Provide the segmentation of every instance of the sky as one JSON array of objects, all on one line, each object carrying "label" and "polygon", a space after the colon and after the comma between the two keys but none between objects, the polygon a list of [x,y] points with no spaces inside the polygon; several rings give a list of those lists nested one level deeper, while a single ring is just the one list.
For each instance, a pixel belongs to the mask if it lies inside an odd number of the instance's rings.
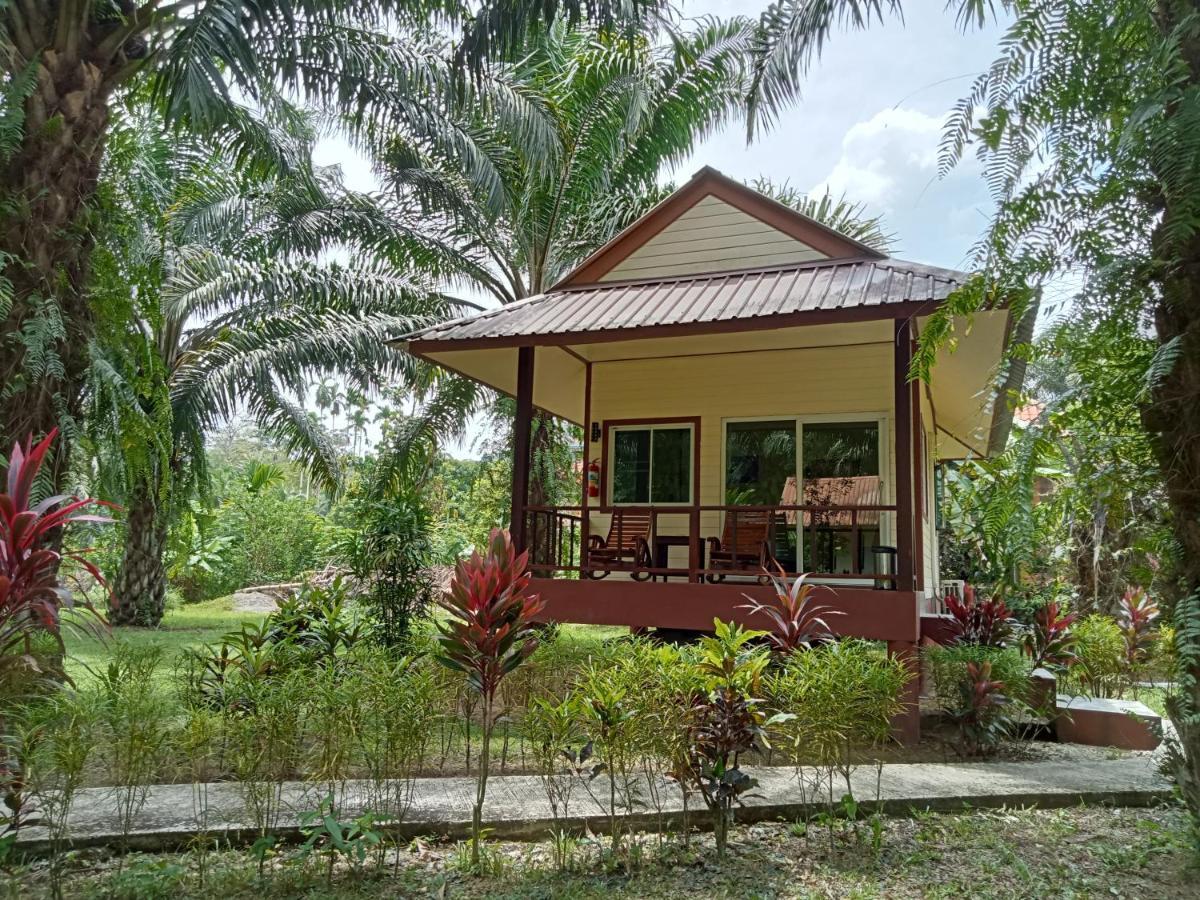
[{"label": "sky", "polygon": [[[897,237],[891,253],[900,258],[954,268],[964,267],[990,216],[991,202],[974,158],[969,158],[944,178],[937,177],[938,147],[948,111],[997,55],[998,27],[962,32],[939,0],[907,2],[905,21],[891,19],[866,31],[836,32],[807,77],[800,100],[781,115],[773,128],[747,147],[743,123],[737,122],[703,141],[688,160],[662,178],[681,182],[707,164],[740,181],[762,176],[810,192],[844,194],[848,200],[864,203],[869,214],[882,215],[886,229]],[[317,163],[341,163],[349,187],[368,190],[376,186],[368,166],[343,141],[329,139],[317,146]],[[682,11],[687,16],[757,14],[766,1],[685,0]],[[456,456],[473,456],[474,429],[458,447],[447,448]]]}]

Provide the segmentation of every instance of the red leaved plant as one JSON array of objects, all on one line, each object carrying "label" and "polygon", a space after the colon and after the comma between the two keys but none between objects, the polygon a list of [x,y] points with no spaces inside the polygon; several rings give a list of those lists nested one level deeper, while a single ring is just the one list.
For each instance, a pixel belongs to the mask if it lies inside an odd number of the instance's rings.
[{"label": "red leaved plant", "polygon": [[87,551],[55,550],[52,539],[53,531],[74,523],[107,523],[111,518],[79,511],[102,503],[66,495],[52,495],[35,504],[31,500],[33,487],[44,458],[57,434],[56,429],[35,446],[15,444],[4,480],[5,493],[0,494],[0,662],[9,666],[16,660],[36,673],[38,668],[31,654],[31,644],[35,634],[44,633],[56,641],[60,652],[64,650],[61,634],[61,614],[64,609],[82,610],[98,619],[100,615],[86,599],[79,600],[61,583],[60,572],[64,563],[78,565],[99,584],[106,588],[103,576],[86,557]]},{"label": "red leaved plant", "polygon": [[1139,587],[1128,589],[1120,600],[1118,618],[1125,644],[1126,662],[1132,676],[1144,659],[1154,639],[1154,623],[1158,619],[1160,612],[1156,602],[1150,598],[1144,588]]},{"label": "red leaved plant", "polygon": [[770,628],[763,637],[776,655],[786,656],[800,649],[808,649],[815,641],[831,639],[833,635],[823,616],[845,614],[827,605],[815,604],[813,596],[818,587],[807,582],[807,573],[791,581],[783,569],[778,563],[776,573],[763,569],[776,595],[772,604],[762,604],[748,595],[744,595],[751,603],[740,606],[754,614],[762,614],[770,620]]},{"label": "red leaved plant", "polygon": [[[60,573],[64,563],[77,564],[103,587],[107,587],[100,573],[81,551],[55,550],[54,531],[73,523],[112,521],[106,517],[79,512],[98,501],[57,494],[34,504],[31,497],[40,467],[58,432],[54,430],[34,447],[31,440],[13,447],[8,468],[0,480],[5,492],[0,493],[0,679],[7,693],[19,694],[36,689],[37,683],[66,676],[59,671],[48,677],[34,653],[34,638],[45,635],[55,642],[58,655],[66,652],[61,633],[64,608],[85,612],[99,622],[102,617],[86,599],[78,600],[62,584]],[[6,833],[20,828],[26,807],[25,778],[11,751],[7,723],[0,717],[0,787],[6,812],[0,821]]]},{"label": "red leaved plant", "polygon": [[436,657],[443,665],[465,674],[469,687],[480,695],[483,707],[482,738],[473,825],[472,864],[478,867],[482,816],[488,774],[490,741],[494,724],[493,709],[496,692],[503,678],[521,665],[534,651],[539,643],[534,618],[542,611],[543,603],[537,595],[529,593],[528,552],[517,553],[508,532],[497,529],[492,531],[486,556],[475,551],[470,558],[458,562],[448,595],[439,602],[449,619],[437,622],[439,651]]},{"label": "red leaved plant", "polygon": [[970,662],[966,664],[967,676],[960,684],[960,701],[956,710],[951,714],[958,726],[967,752],[972,755],[980,755],[986,753],[1008,734],[1013,723],[1007,713],[1009,698],[1004,694],[1005,684],[1001,681],[991,679],[992,664],[988,660],[980,663]]},{"label": "red leaved plant", "polygon": [[1025,635],[1025,649],[1034,669],[1042,667],[1061,670],[1068,668],[1078,660],[1075,650],[1076,640],[1072,630],[1077,614],[1069,613],[1054,600],[1034,612],[1032,629]]},{"label": "red leaved plant", "polygon": [[952,625],[956,643],[993,647],[1005,647],[1013,633],[1013,622],[1010,612],[1002,599],[994,598],[983,600],[978,599],[974,587],[966,585],[961,601],[951,593],[945,596],[945,606],[953,621]]}]

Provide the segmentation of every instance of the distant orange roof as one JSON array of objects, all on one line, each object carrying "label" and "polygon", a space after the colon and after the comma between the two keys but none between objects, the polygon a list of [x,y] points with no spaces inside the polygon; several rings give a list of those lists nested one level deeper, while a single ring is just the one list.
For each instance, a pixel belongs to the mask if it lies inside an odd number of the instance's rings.
[{"label": "distant orange roof", "polygon": [[1018,421],[1028,424],[1035,422],[1040,416],[1046,405],[1037,401],[1017,408],[1014,413],[1014,418]]}]

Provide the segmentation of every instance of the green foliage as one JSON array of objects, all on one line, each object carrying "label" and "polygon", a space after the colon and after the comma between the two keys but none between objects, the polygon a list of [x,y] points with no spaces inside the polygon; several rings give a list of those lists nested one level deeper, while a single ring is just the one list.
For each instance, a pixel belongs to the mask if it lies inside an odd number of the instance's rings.
[{"label": "green foliage", "polygon": [[733,807],[742,796],[757,785],[757,781],[739,767],[740,755],[768,748],[765,724],[767,720],[758,695],[762,673],[770,659],[766,648],[751,645],[764,633],[743,629],[735,623],[715,620],[715,634],[701,638],[696,664],[697,669],[707,682],[707,691],[694,696],[688,728],[689,780],[700,793],[713,816],[718,858],[724,858]]},{"label": "green foliage", "polygon": [[783,669],[768,676],[767,693],[772,709],[787,716],[774,727],[784,739],[784,745],[796,761],[841,769],[851,765],[854,754],[881,746],[890,739],[892,719],[904,710],[903,689],[912,676],[901,660],[891,657],[867,641],[843,640],[791,655]]},{"label": "green foliage", "polygon": [[964,751],[970,755],[987,753],[1012,732],[1014,717],[1029,696],[1031,664],[1019,649],[986,647],[970,644],[958,644],[953,646],[929,648],[928,657],[939,704],[949,717],[959,725]]},{"label": "green foliage", "polygon": [[349,513],[354,525],[342,531],[334,546],[335,558],[347,565],[364,587],[361,600],[373,625],[373,634],[384,646],[395,647],[401,645],[408,637],[415,621],[426,614],[433,598],[433,587],[428,571],[432,561],[429,517],[423,497],[418,493],[377,501],[357,495],[349,500],[343,514]]},{"label": "green foliage", "polygon": [[302,813],[298,816],[301,832],[305,838],[300,849],[301,859],[313,855],[323,855],[326,859],[326,878],[328,886],[332,884],[335,863],[339,859],[347,859],[357,868],[361,868],[370,850],[381,844],[383,836],[375,827],[375,815],[368,811],[348,822],[339,821],[334,815],[333,800],[331,795],[322,800],[318,809]]},{"label": "green foliage", "polygon": [[1088,696],[1107,697],[1118,695],[1124,688],[1128,673],[1125,640],[1119,624],[1110,617],[1094,613],[1079,620],[1074,627],[1076,646],[1077,664],[1072,668],[1069,684]]}]

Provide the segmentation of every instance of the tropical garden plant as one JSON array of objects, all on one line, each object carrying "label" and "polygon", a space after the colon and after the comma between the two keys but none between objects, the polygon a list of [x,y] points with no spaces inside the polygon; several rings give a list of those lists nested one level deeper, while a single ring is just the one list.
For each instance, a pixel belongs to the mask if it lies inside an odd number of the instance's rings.
[{"label": "tropical garden plant", "polygon": [[496,529],[492,535],[485,555],[475,551],[469,559],[459,562],[449,592],[439,603],[449,618],[435,621],[438,634],[437,660],[448,668],[464,675],[469,687],[482,701],[482,737],[477,776],[477,791],[472,816],[472,864],[478,866],[482,834],[482,815],[488,781],[491,736],[495,725],[494,706],[497,691],[502,681],[522,664],[536,649],[538,642],[535,620],[543,605],[539,597],[529,591],[528,552],[517,553],[507,532]]},{"label": "tropical garden plant", "polygon": [[1076,641],[1072,628],[1078,616],[1074,613],[1070,613],[1056,601],[1051,601],[1034,612],[1032,625],[1024,637],[1024,647],[1034,669],[1046,667],[1052,670],[1063,671],[1070,667],[1077,659],[1075,649]]},{"label": "tropical garden plant", "polygon": [[740,756],[769,747],[766,726],[770,723],[760,697],[761,677],[768,661],[767,652],[751,643],[763,633],[744,629],[735,623],[714,620],[715,634],[701,638],[696,665],[706,682],[706,690],[693,699],[689,727],[690,783],[701,795],[712,816],[718,858],[724,858],[733,808],[758,782],[740,767]]},{"label": "tropical garden plant", "polygon": [[791,579],[777,562],[775,572],[766,571],[769,582],[775,593],[772,603],[763,604],[746,595],[750,603],[742,607],[751,613],[765,618],[769,626],[765,631],[764,639],[777,656],[786,657],[800,650],[810,649],[815,642],[831,639],[833,634],[825,620],[824,616],[845,614],[830,606],[817,603],[814,596],[822,588],[807,581],[807,574]]}]

